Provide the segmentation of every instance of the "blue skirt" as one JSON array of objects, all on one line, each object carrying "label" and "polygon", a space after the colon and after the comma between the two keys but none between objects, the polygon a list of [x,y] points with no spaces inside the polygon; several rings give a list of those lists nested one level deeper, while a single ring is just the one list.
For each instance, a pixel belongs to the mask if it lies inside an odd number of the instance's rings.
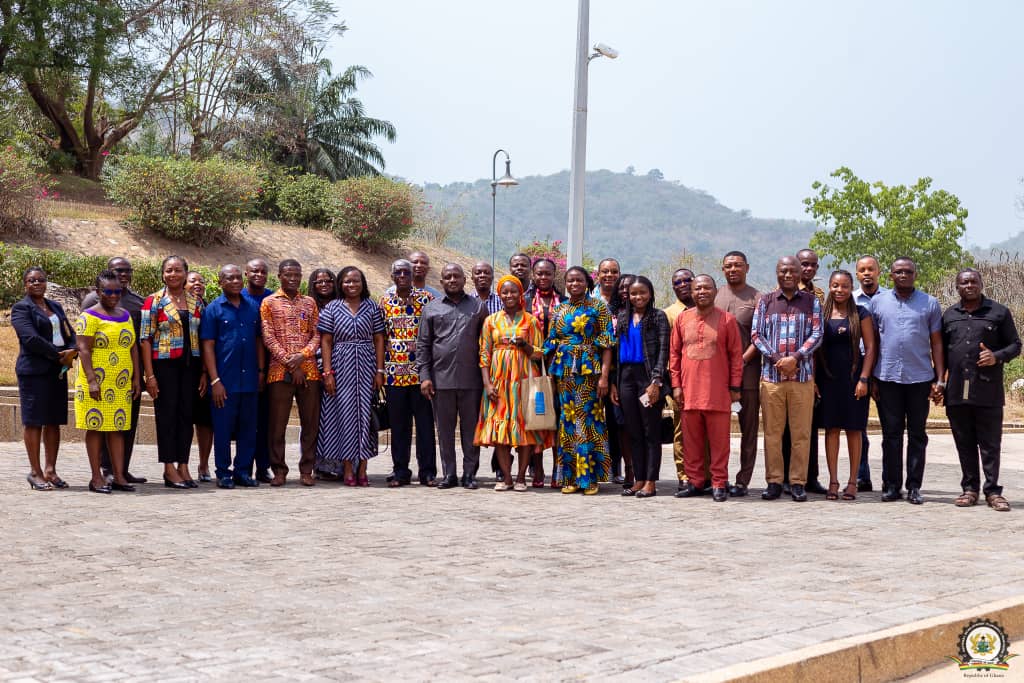
[{"label": "blue skirt", "polygon": [[24,426],[64,425],[68,424],[68,392],[67,373],[58,378],[58,369],[53,372],[39,375],[18,375],[18,381],[21,418]]}]

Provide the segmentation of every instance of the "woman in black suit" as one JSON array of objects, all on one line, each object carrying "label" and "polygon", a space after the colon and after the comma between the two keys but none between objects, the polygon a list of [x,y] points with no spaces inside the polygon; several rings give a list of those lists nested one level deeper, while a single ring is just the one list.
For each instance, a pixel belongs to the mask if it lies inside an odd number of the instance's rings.
[{"label": "woman in black suit", "polygon": [[[44,297],[48,285],[46,272],[38,266],[24,271],[23,278],[26,296],[14,305],[11,312],[11,323],[19,339],[20,351],[16,364],[25,445],[31,469],[27,481],[34,490],[49,490],[68,486],[55,471],[60,439],[60,426],[68,423],[68,397],[67,372],[77,355],[75,334],[60,304]],[[45,468],[40,465],[40,443],[45,448]]]}]

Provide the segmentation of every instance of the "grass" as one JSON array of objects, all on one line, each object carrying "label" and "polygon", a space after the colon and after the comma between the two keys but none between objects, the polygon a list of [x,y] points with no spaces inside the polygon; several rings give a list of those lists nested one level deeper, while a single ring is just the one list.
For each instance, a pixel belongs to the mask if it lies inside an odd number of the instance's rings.
[{"label": "grass", "polygon": [[15,364],[19,351],[19,345],[16,333],[13,328],[8,325],[0,326],[0,385],[5,386],[17,386],[17,379],[15,373]]},{"label": "grass", "polygon": [[57,219],[90,220],[104,219],[119,220],[123,219],[126,214],[122,209],[111,205],[104,205],[75,201],[56,200],[47,202],[45,209],[47,215],[51,218]]}]

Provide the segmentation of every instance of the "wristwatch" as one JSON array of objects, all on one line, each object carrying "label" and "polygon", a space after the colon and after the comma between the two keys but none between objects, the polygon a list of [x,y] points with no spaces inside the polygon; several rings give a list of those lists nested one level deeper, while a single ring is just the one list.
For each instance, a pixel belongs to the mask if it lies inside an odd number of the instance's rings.
[{"label": "wristwatch", "polygon": [[663,381],[659,379],[653,379],[652,382],[655,386],[662,387],[663,385]]}]

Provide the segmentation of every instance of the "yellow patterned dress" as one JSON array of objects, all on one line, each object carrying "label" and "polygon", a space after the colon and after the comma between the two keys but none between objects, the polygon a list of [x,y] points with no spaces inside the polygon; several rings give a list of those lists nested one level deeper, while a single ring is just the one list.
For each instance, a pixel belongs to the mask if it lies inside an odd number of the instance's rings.
[{"label": "yellow patterned dress", "polygon": [[539,321],[529,313],[520,311],[511,320],[503,310],[486,317],[481,333],[480,342],[480,367],[487,367],[491,381],[497,390],[498,399],[494,402],[485,392],[481,400],[480,415],[475,434],[475,444],[488,446],[499,445],[519,446],[524,445],[542,445],[549,448],[553,443],[553,431],[527,431],[525,427],[525,416],[520,395],[521,381],[530,376],[531,364],[528,354],[508,341],[512,336],[528,340],[534,349],[539,350],[543,341]]},{"label": "yellow patterned dress", "polygon": [[76,335],[93,337],[92,362],[95,374],[100,383],[100,400],[90,398],[87,376],[80,366],[76,382],[75,399],[76,428],[104,432],[128,430],[131,426],[132,380],[133,365],[131,351],[136,339],[131,316],[124,310],[122,318],[109,317],[100,312],[88,309],[79,316],[75,327]]}]

